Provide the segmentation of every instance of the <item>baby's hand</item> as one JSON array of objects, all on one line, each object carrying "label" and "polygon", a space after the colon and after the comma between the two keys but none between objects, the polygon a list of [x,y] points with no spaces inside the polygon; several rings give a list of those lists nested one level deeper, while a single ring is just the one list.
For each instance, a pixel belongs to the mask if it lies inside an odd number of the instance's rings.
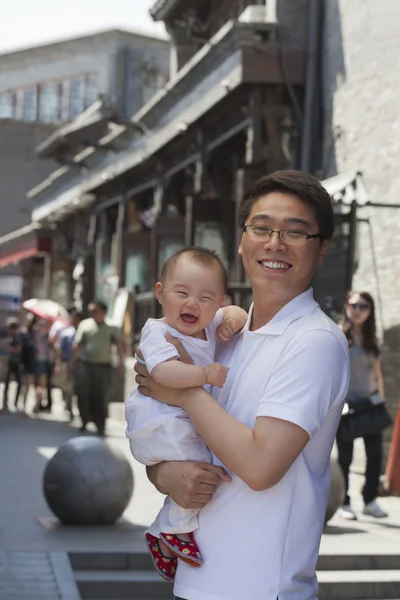
[{"label": "baby's hand", "polygon": [[214,363],[205,367],[206,373],[206,383],[217,387],[222,388],[225,382],[229,371],[229,368],[225,366],[218,363]]},{"label": "baby's hand", "polygon": [[218,327],[216,331],[218,339],[222,342],[226,342],[230,340],[232,336],[238,332],[243,326],[237,321],[233,319],[227,319],[221,323]]}]

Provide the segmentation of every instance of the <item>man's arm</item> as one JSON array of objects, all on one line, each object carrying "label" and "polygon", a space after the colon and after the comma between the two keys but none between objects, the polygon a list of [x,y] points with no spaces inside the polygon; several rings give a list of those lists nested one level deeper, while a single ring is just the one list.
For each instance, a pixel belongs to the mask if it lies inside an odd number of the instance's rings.
[{"label": "man's arm", "polygon": [[83,349],[83,347],[80,343],[74,342],[73,344],[71,356],[70,360],[68,365],[70,370],[73,370],[75,366],[76,361],[81,353]]},{"label": "man's arm", "polygon": [[150,481],[157,489],[161,493],[169,496],[180,506],[186,509],[199,509],[206,505],[212,498],[220,482],[230,482],[231,478],[226,473],[223,468],[215,465],[190,461],[184,462],[164,462],[154,466],[147,467],[147,474]]},{"label": "man's arm", "polygon": [[260,400],[256,423],[253,430],[226,413],[209,394],[202,389],[184,390],[168,393],[168,398],[164,396],[165,391],[146,379],[149,387],[146,393],[163,401],[183,407],[191,419],[192,423],[207,445],[228,469],[237,475],[253,490],[264,490],[275,485],[281,480],[325,419],[336,398],[343,399],[348,385],[348,358],[340,344],[330,332],[313,332],[313,337],[302,336],[286,353],[271,377],[265,394]]},{"label": "man's arm", "polygon": [[123,377],[125,370],[125,348],[122,339],[117,339],[116,341],[116,345],[119,362],[119,373],[121,377]]}]

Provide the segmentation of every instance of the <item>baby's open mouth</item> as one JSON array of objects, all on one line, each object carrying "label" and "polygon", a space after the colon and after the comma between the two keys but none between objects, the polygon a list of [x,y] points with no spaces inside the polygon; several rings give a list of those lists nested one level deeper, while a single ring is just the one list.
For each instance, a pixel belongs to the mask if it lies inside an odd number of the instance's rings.
[{"label": "baby's open mouth", "polygon": [[198,319],[199,318],[194,315],[193,315],[185,313],[186,314],[181,314],[181,318],[185,323],[190,324],[194,324]]}]

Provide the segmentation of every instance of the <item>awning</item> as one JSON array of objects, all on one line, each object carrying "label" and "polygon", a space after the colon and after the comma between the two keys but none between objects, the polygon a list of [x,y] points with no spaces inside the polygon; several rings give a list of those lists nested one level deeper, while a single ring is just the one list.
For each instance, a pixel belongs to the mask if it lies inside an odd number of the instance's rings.
[{"label": "awning", "polygon": [[66,153],[80,147],[85,147],[97,144],[100,139],[110,132],[108,125],[111,122],[119,122],[119,117],[114,107],[102,100],[98,100],[73,122],[63,126],[52,134],[37,147],[37,154],[42,158],[49,158]]},{"label": "awning", "polygon": [[358,206],[363,206],[370,202],[364,183],[362,173],[358,171],[349,171],[321,181],[321,183],[331,196],[334,203],[350,205],[355,201]]},{"label": "awning", "polygon": [[0,237],[0,269],[37,255],[43,253],[50,253],[52,246],[51,232],[47,229],[42,228],[38,223],[33,223]]}]

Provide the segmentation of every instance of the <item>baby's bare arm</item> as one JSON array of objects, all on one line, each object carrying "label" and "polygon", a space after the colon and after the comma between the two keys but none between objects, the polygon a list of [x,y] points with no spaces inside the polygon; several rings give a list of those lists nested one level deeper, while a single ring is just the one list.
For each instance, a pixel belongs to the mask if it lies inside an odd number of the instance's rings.
[{"label": "baby's bare arm", "polygon": [[234,305],[230,305],[222,309],[224,318],[224,322],[228,320],[232,320],[237,322],[238,330],[240,330],[245,324],[247,320],[248,315],[246,311],[239,307]]},{"label": "baby's bare arm", "polygon": [[158,383],[167,387],[176,388],[182,388],[201,387],[207,383],[207,372],[205,367],[186,364],[174,359],[166,361],[154,367],[151,373],[152,378]]}]

